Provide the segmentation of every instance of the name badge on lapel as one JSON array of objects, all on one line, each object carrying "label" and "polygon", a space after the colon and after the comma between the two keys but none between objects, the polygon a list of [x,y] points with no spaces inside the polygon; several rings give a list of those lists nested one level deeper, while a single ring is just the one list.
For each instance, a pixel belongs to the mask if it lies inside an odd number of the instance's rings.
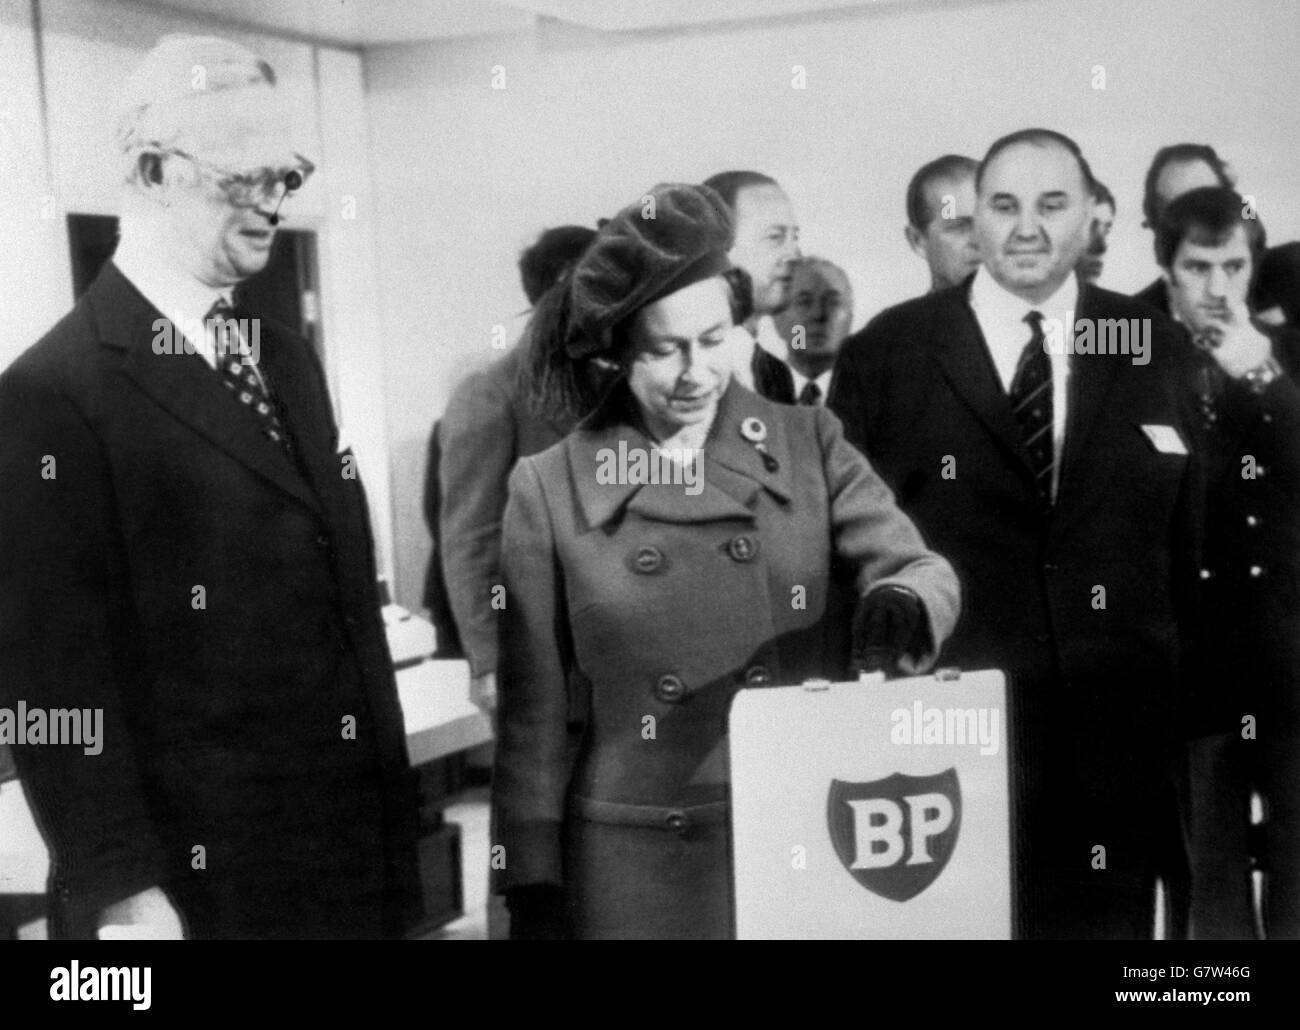
[{"label": "name badge on lapel", "polygon": [[1154,449],[1159,453],[1186,456],[1189,452],[1179,433],[1173,426],[1157,424],[1144,424],[1139,427]]}]

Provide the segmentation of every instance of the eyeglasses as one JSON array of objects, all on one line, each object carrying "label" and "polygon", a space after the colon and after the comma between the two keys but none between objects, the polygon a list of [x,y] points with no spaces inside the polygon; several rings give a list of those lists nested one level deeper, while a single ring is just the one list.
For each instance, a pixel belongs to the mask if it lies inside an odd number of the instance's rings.
[{"label": "eyeglasses", "polygon": [[203,171],[211,175],[233,204],[242,207],[257,207],[267,196],[273,196],[282,184],[286,195],[300,189],[315,170],[314,164],[300,154],[293,154],[299,164],[293,168],[273,168],[267,167],[250,172],[240,172],[204,161],[176,148],[171,148],[164,151],[190,162]]}]

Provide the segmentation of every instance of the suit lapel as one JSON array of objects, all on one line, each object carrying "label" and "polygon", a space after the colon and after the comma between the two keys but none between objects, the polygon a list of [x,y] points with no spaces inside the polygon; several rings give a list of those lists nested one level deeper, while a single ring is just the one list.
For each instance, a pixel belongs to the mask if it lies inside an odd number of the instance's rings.
[{"label": "suit lapel", "polygon": [[103,344],[124,352],[122,373],[157,405],[212,444],[287,494],[319,513],[320,502],[277,445],[262,435],[256,420],[228,397],[214,372],[198,354],[155,353],[152,342],[157,334],[155,323],[163,317],[110,262],[90,289],[89,298]]},{"label": "suit lapel", "polygon": [[[1070,360],[1069,399],[1066,430],[1062,449],[1058,496],[1058,504],[1078,461],[1085,455],[1088,437],[1105,405],[1105,401],[1121,361],[1130,360],[1123,355],[1086,355],[1072,354]],[[1081,284],[1077,320],[1090,320],[1094,326],[1107,313],[1099,306],[1097,292],[1086,284]]]},{"label": "suit lapel", "polygon": [[322,373],[310,366],[311,358],[296,352],[309,344],[284,340],[264,321],[262,327],[262,361],[269,384],[278,399],[300,465],[315,491],[313,496],[324,500],[342,480],[342,465],[333,448],[337,441],[330,413],[325,406],[327,395]]},{"label": "suit lapel", "polygon": [[1024,445],[1021,430],[1013,415],[1007,394],[998,378],[977,321],[969,305],[966,292],[955,288],[941,295],[942,307],[936,308],[931,331],[936,337],[938,363],[955,393],[977,418],[1004,452],[1023,472],[1032,485],[1033,481],[1029,455]]}]

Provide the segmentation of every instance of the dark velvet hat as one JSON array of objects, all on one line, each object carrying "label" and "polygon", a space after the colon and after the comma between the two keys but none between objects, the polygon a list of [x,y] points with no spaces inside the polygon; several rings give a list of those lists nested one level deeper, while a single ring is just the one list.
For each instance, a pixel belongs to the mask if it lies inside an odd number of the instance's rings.
[{"label": "dark velvet hat", "polygon": [[709,187],[685,184],[659,184],[601,226],[594,241],[574,267],[569,284],[569,321],[563,350],[574,359],[608,350],[613,344],[615,328],[650,303],[698,281],[718,275],[731,267],[727,256],[734,239],[732,216],[721,197]]}]

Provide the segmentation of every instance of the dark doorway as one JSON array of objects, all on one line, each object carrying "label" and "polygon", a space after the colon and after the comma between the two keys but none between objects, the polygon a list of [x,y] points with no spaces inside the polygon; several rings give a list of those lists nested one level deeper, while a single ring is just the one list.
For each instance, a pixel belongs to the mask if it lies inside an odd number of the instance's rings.
[{"label": "dark doorway", "polygon": [[[320,325],[316,232],[300,230],[281,230],[276,236],[267,268],[237,287],[234,296],[236,303],[259,315],[283,323],[308,339],[324,364]],[[75,300],[82,295],[114,252],[117,244],[118,222],[116,216],[71,214],[67,216]]]}]

